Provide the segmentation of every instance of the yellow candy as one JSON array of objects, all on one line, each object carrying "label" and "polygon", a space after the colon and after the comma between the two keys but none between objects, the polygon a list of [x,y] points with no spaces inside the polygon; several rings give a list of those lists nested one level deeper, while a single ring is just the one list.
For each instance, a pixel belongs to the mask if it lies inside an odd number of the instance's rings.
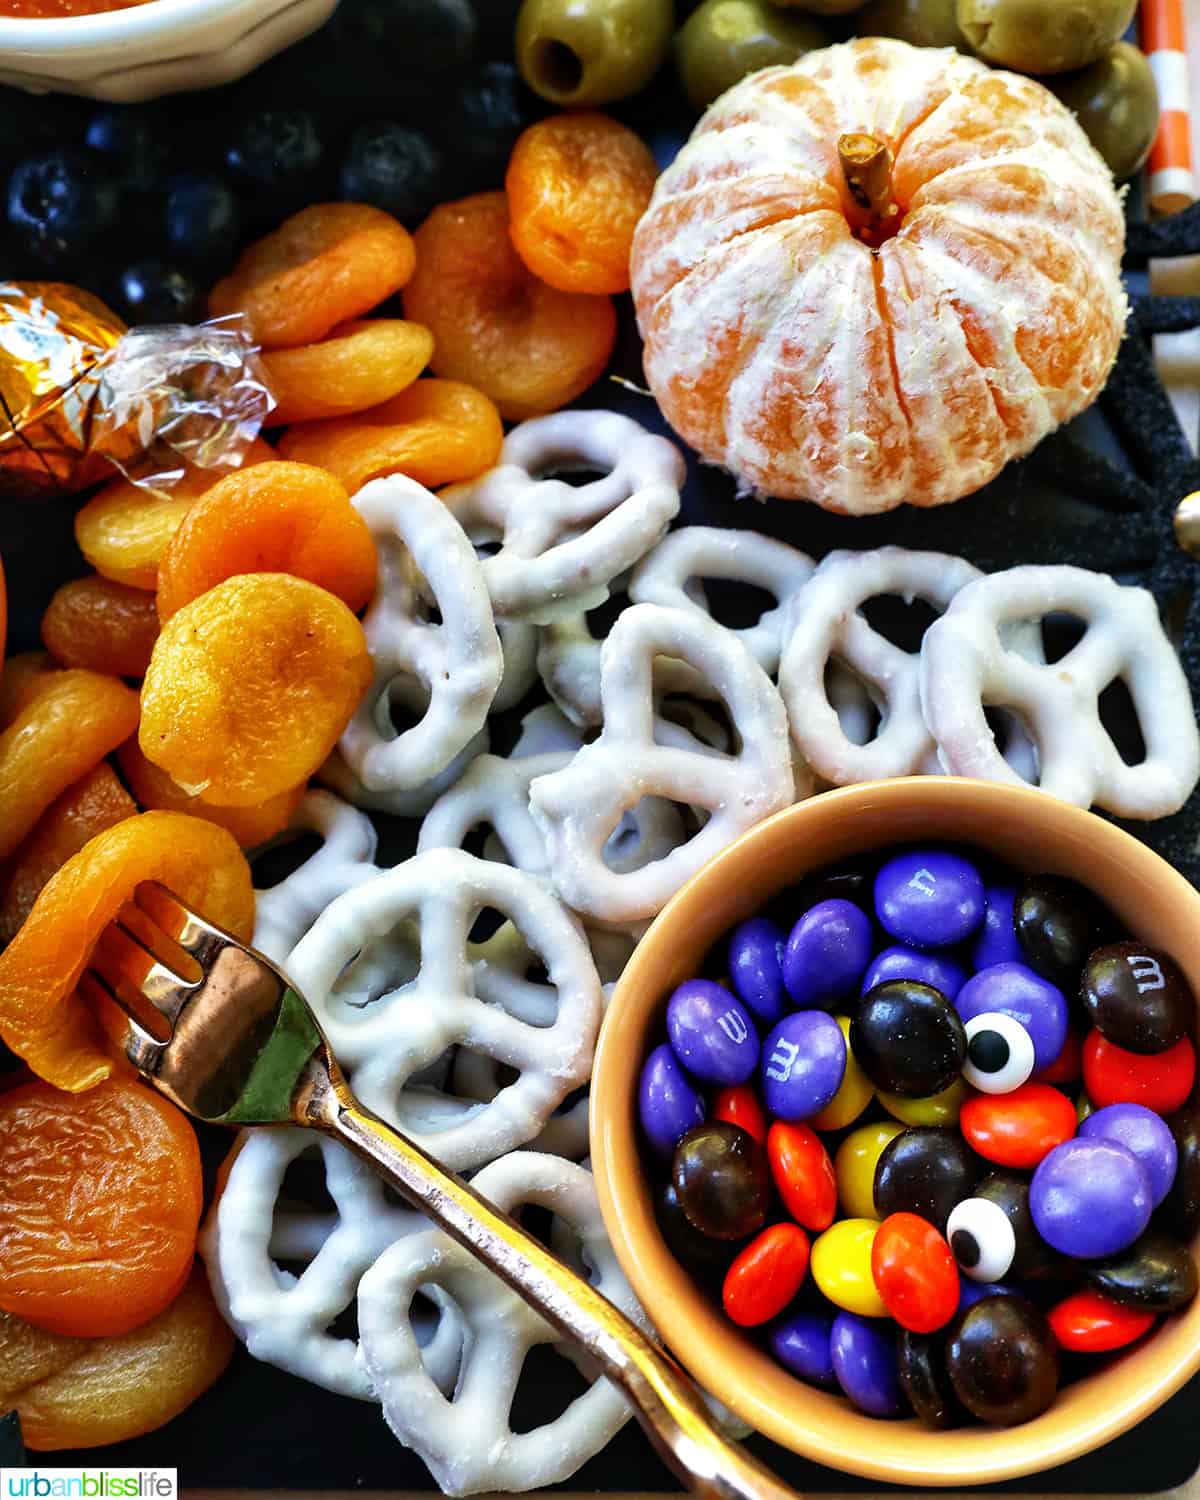
[{"label": "yellow candy", "polygon": [[897,1119],[910,1126],[948,1126],[957,1124],[961,1108],[966,1099],[968,1092],[965,1082],[960,1077],[946,1089],[935,1095],[920,1099],[913,1099],[882,1091],[878,1092],[879,1101],[887,1111]]},{"label": "yellow candy", "polygon": [[875,1088],[861,1068],[849,1045],[850,1019],[844,1016],[836,1016],[836,1020],[846,1042],[846,1066],[842,1081],[833,1099],[817,1114],[806,1122],[813,1128],[820,1131],[829,1131],[841,1129],[848,1125],[864,1111],[874,1096]]},{"label": "yellow candy", "polygon": [[1077,1103],[1076,1115],[1078,1123],[1082,1124],[1084,1120],[1088,1118],[1095,1111],[1095,1107],[1086,1093],[1081,1091]]},{"label": "yellow candy", "polygon": [[849,1312],[866,1317],[884,1317],[888,1315],[873,1278],[871,1266],[872,1247],[879,1224],[877,1219],[857,1217],[838,1221],[817,1238],[812,1247],[810,1265],[814,1282],[828,1300]]},{"label": "yellow candy", "polygon": [[847,1136],[837,1151],[834,1162],[839,1204],[844,1214],[850,1218],[873,1218],[875,1214],[873,1187],[877,1163],[885,1148],[904,1128],[891,1120],[860,1126]]}]

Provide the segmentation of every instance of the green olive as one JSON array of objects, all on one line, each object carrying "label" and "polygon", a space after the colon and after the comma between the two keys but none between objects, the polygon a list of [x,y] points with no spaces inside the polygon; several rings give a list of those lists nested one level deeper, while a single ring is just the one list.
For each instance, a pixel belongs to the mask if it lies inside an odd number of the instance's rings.
[{"label": "green olive", "polygon": [[786,15],[766,0],[704,0],[680,29],[675,40],[675,59],[680,80],[688,97],[696,109],[702,109],[746,75],[767,66],[794,62],[800,55],[828,45],[828,38],[816,23],[802,17]]},{"label": "green olive", "polygon": [[1076,115],[1080,124],[1119,182],[1130,177],[1144,164],[1158,129],[1159,105],[1155,80],[1147,58],[1137,47],[1120,40],[1100,59],[1087,68],[1056,83],[1055,92]]},{"label": "green olive", "polygon": [[970,50],[956,20],[956,0],[872,0],[857,18],[856,27],[859,36],[879,35],[901,39],[913,45],[933,47],[955,47],[966,53]]},{"label": "green olive", "polygon": [[956,15],[960,27],[975,54],[995,65],[1033,74],[1052,74],[1086,67],[1101,58],[1129,26],[1137,7],[1137,0],[957,0]]},{"label": "green olive", "polygon": [[821,15],[837,15],[850,13],[862,8],[867,0],[773,0],[776,5],[792,9],[797,9]]},{"label": "green olive", "polygon": [[542,97],[561,107],[596,107],[641,91],[656,73],[668,54],[674,23],[674,0],[524,0],[516,21],[515,48],[517,66],[527,85]]}]

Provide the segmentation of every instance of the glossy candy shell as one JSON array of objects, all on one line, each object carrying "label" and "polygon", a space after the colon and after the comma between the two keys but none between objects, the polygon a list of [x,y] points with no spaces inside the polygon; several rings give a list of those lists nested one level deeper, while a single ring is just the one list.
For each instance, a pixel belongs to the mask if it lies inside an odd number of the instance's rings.
[{"label": "glossy candy shell", "polygon": [[1067,1351],[1095,1354],[1108,1352],[1122,1348],[1138,1339],[1152,1327],[1155,1321],[1154,1313],[1122,1305],[1095,1291],[1086,1289],[1075,1293],[1054,1306],[1047,1316],[1060,1346]]},{"label": "glossy candy shell", "polygon": [[1150,1220],[1152,1200],[1149,1178],[1132,1151],[1113,1141],[1098,1139],[1075,1139],[1058,1146],[1037,1166],[1030,1188],[1030,1206],[1036,1228],[1043,1241],[1063,1254],[1082,1259],[1106,1257],[1126,1248],[1139,1238]]},{"label": "glossy candy shell", "polygon": [[767,1122],[757,1093],[752,1085],[745,1084],[723,1088],[714,1097],[712,1104],[712,1119],[736,1125],[747,1131],[761,1145],[765,1145],[767,1138]]},{"label": "glossy candy shell", "polygon": [[876,1165],[873,1190],[874,1211],[882,1218],[901,1212],[919,1215],[942,1232],[954,1206],[971,1195],[986,1167],[956,1130],[936,1127],[912,1127],[895,1137],[883,1150]]},{"label": "glossy candy shell", "polygon": [[764,1222],[769,1192],[769,1173],[764,1150],[748,1133],[733,1125],[711,1122],[694,1128],[678,1143],[671,1175],[681,1209],[694,1228],[719,1240],[738,1240],[757,1230]]},{"label": "glossy candy shell", "polygon": [[1178,967],[1168,955],[1148,949],[1147,945],[1127,941],[1103,946],[1090,954],[1081,978],[1080,997],[1093,1026],[1108,1040],[1127,1050],[1146,1055],[1159,1054],[1190,1034],[1195,1024],[1196,1003]]},{"label": "glossy candy shell", "polygon": [[858,1127],[850,1132],[838,1148],[834,1162],[838,1201],[842,1216],[850,1218],[877,1218],[874,1189],[879,1160],[891,1141],[901,1134],[904,1127],[895,1121],[880,1121]]},{"label": "glossy candy shell", "polygon": [[887,1310],[873,1279],[871,1260],[873,1243],[879,1224],[875,1219],[841,1219],[831,1226],[813,1244],[810,1263],[813,1278],[818,1288],[828,1300],[844,1310],[863,1317],[886,1317]]},{"label": "glossy candy shell", "polygon": [[838,1385],[831,1354],[832,1316],[821,1312],[799,1312],[783,1317],[770,1332],[769,1340],[771,1349],[778,1361],[807,1383],[832,1389]]},{"label": "glossy candy shell", "polygon": [[945,1368],[944,1339],[902,1330],[897,1345],[897,1372],[902,1391],[920,1420],[928,1426],[944,1429],[954,1427],[965,1419],[965,1413],[957,1399]]},{"label": "glossy candy shell", "polygon": [[967,858],[947,850],[917,849],[892,857],[882,865],[875,880],[874,893],[876,913],[881,924],[897,941],[921,948],[945,948],[965,940],[982,924],[984,913],[984,885],[977,869]]},{"label": "glossy candy shell", "polygon": [[757,1326],[771,1320],[783,1311],[798,1293],[807,1275],[810,1256],[809,1238],[798,1225],[782,1223],[765,1228],[736,1256],[726,1275],[722,1292],[722,1306],[732,1321],[742,1327]]},{"label": "glossy candy shell", "polygon": [[906,1406],[897,1371],[896,1337],[892,1329],[851,1313],[843,1312],[835,1316],[831,1338],[831,1355],[838,1382],[847,1397],[861,1410],[875,1417],[899,1416],[905,1412]]},{"label": "glossy candy shell", "polygon": [[960,1125],[963,1135],[978,1154],[999,1165],[1020,1168],[1034,1168],[1052,1149],[1074,1136],[1076,1127],[1075,1108],[1066,1096],[1050,1086],[1031,1082],[1005,1095],[974,1095],[964,1104],[960,1116]]},{"label": "glossy candy shell", "polygon": [[825,1231],[833,1221],[837,1206],[837,1184],[833,1166],[823,1143],[810,1127],[802,1123],[775,1122],[770,1128],[767,1139],[767,1155],[776,1189],[787,1210],[798,1223],[815,1232]]},{"label": "glossy candy shell", "polygon": [[1194,1044],[1186,1037],[1166,1051],[1151,1057],[1140,1055],[1118,1047],[1093,1029],[1083,1043],[1083,1079],[1088,1096],[1097,1108],[1116,1103],[1132,1102],[1142,1104],[1160,1114],[1168,1114],[1180,1108],[1189,1098],[1195,1079],[1196,1061]]},{"label": "glossy candy shell", "polygon": [[947,999],[932,987],[912,981],[894,980],[882,984],[862,998],[851,1022],[850,1045],[864,1072],[879,1089],[917,1100],[950,1088],[961,1069],[967,1044],[961,1019]]},{"label": "glossy candy shell", "polygon": [[1176,1311],[1190,1303],[1196,1296],[1199,1280],[1196,1263],[1189,1248],[1177,1239],[1152,1229],[1126,1250],[1104,1261],[1088,1263],[1085,1271],[1089,1283],[1113,1301],[1152,1312]]},{"label": "glossy candy shell", "polygon": [[810,1118],[810,1123],[817,1131],[834,1131],[844,1129],[864,1112],[875,1096],[875,1088],[858,1063],[849,1048],[850,1019],[844,1015],[835,1018],[847,1047],[844,1074],[836,1093],[826,1106]]},{"label": "glossy candy shell", "polygon": [[931,1333],[947,1325],[958,1309],[959,1275],[955,1259],[942,1235],[927,1221],[911,1213],[896,1213],[884,1219],[875,1235],[872,1247],[871,1266],[874,1283],[890,1315],[904,1328],[917,1333]]},{"label": "glossy candy shell", "polygon": [[1049,1408],[1057,1392],[1060,1364],[1058,1345],[1046,1317],[1023,1297],[999,1296],[980,1300],[957,1317],[947,1336],[947,1366],[956,1396],[971,1413],[986,1423],[1008,1426],[1027,1422]]}]

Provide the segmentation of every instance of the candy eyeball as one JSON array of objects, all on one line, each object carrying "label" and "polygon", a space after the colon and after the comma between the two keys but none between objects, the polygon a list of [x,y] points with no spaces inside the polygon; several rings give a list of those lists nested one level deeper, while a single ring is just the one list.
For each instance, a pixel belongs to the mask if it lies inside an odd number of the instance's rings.
[{"label": "candy eyeball", "polygon": [[1030,1034],[1022,1024],[1011,1016],[998,1012],[983,1012],[967,1022],[964,1028],[967,1040],[966,1056],[963,1067],[963,1077],[976,1089],[989,1094],[1004,1094],[1016,1090],[1031,1077],[1035,1066],[1035,1048]]},{"label": "candy eyeball", "polygon": [[953,1209],[947,1222],[946,1237],[961,1271],[973,1280],[987,1282],[999,1281],[1010,1270],[1016,1251],[1015,1233],[1008,1216],[999,1205],[984,1198],[975,1197],[964,1200]]}]

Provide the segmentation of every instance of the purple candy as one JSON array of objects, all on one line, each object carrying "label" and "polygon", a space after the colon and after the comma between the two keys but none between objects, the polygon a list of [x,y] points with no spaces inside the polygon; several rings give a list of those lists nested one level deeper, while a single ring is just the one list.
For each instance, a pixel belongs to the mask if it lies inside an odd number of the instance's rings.
[{"label": "purple candy", "polygon": [[877,985],[895,979],[911,979],[931,986],[953,1001],[967,979],[967,973],[957,962],[945,954],[925,953],[898,944],[884,949],[873,960],[862,982],[861,991],[864,995]]},{"label": "purple candy", "polygon": [[671,1048],[663,1043],[650,1053],[641,1072],[638,1097],[639,1116],[644,1134],[652,1147],[661,1157],[670,1158],[682,1136],[706,1117],[704,1100],[688,1079]]},{"label": "purple candy", "polygon": [[802,1312],[786,1318],[775,1325],[770,1333],[770,1345],[777,1360],[789,1370],[810,1384],[835,1389],[838,1383],[832,1359],[831,1344],[833,1320],[829,1315],[817,1312]]},{"label": "purple candy", "polygon": [[906,852],[887,861],[876,875],[874,894],[876,914],[884,929],[899,942],[923,949],[949,947],[966,939],[980,926],[984,915],[984,885],[978,870],[964,857],[946,850],[929,849]]},{"label": "purple candy", "polygon": [[966,1277],[960,1279],[960,1293],[958,1311],[961,1312],[986,1297],[998,1295],[1022,1295],[1018,1288],[999,1283],[973,1281]]},{"label": "purple candy", "polygon": [[1171,1130],[1161,1117],[1144,1106],[1131,1102],[1114,1104],[1097,1110],[1083,1121],[1078,1132],[1081,1137],[1113,1140],[1126,1147],[1140,1162],[1150,1181],[1153,1206],[1158,1207],[1173,1186],[1178,1158],[1176,1142]]},{"label": "purple candy", "polygon": [[756,916],[740,924],[731,934],[728,951],[729,972],[735,991],[757,1019],[767,1025],[775,1024],[787,1007],[782,968],[785,941],[781,931],[771,920]]},{"label": "purple candy", "polygon": [[788,938],[783,957],[783,976],[787,990],[796,1006],[802,1009],[828,1009],[841,1000],[857,993],[860,981],[872,956],[873,946],[871,920],[858,906],[840,897],[818,902],[795,924]]},{"label": "purple candy", "polygon": [[976,936],[971,954],[972,967],[981,970],[1002,963],[1025,962],[1026,956],[1016,936],[1013,919],[1016,890],[1013,886],[994,886],[986,888],[984,921]]},{"label": "purple candy", "polygon": [[786,1015],[769,1034],[762,1048],[762,1088],[767,1111],[775,1118],[787,1121],[804,1120],[822,1110],[833,1098],[841,1084],[846,1069],[847,1053],[845,1038],[836,1020],[825,1011],[803,1010]]},{"label": "purple candy", "polygon": [[1153,1206],[1149,1176],[1131,1150],[1113,1140],[1077,1137],[1054,1148],[1037,1167],[1030,1188],[1030,1208],[1037,1231],[1048,1245],[1066,1255],[1082,1259],[1102,1258],[1126,1248],[1140,1236],[1148,1224]]},{"label": "purple candy", "polygon": [[723,1085],[735,1085],[745,1082],[754,1071],[759,1059],[759,1037],[751,1016],[734,996],[722,986],[709,980],[692,979],[679,986],[668,1001],[666,1020],[668,1038],[677,1057],[693,1076],[705,1082]]},{"label": "purple candy", "polygon": [[870,1415],[881,1417],[899,1416],[908,1410],[898,1378],[896,1336],[890,1327],[878,1320],[867,1319],[844,1311],[835,1316],[831,1337],[831,1358],[838,1384],[853,1404]]},{"label": "purple candy", "polygon": [[1066,998],[1056,986],[1022,963],[1006,962],[981,970],[966,982],[955,1001],[955,1006],[964,1023],[983,1013],[1001,1013],[1019,1022],[1029,1034],[1034,1048],[1036,1073],[1051,1066],[1062,1052],[1069,1026],[1069,1012]]}]

